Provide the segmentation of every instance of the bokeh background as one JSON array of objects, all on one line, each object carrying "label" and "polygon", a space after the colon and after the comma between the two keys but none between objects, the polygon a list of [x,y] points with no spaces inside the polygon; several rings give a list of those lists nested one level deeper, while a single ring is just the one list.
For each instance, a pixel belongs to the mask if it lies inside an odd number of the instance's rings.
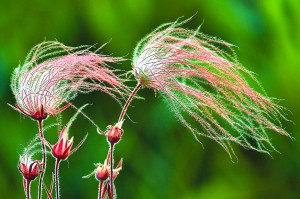
[{"label": "bokeh background", "polygon": [[[300,80],[300,0],[223,0],[198,1],[186,0],[182,1],[152,0],[92,0],[78,1],[74,0],[58,1],[5,1],[1,0],[0,13],[0,166],[0,198],[24,198],[21,176],[17,169],[18,157],[37,132],[37,123],[21,116],[6,104],[14,104],[14,99],[9,86],[13,69],[23,62],[28,51],[35,45],[45,40],[57,40],[69,46],[102,44],[111,40],[101,51],[106,54],[131,58],[134,47],[140,39],[162,23],[174,21],[181,16],[188,18],[197,13],[185,27],[195,29],[201,24],[201,31],[229,42],[237,46],[236,51],[240,61],[247,68],[255,72],[269,96],[283,99],[280,104],[288,109],[287,117],[294,122],[283,121],[283,125],[295,140],[274,133],[270,135],[274,144],[281,153],[273,152],[272,157],[234,146],[238,159],[234,164],[223,149],[211,140],[201,139],[203,146],[196,142],[192,134],[179,124],[164,102],[150,90],[145,89],[138,94],[146,99],[134,101],[128,112],[132,121],[127,118],[124,128],[125,133],[115,152],[116,162],[123,156],[124,166],[115,183],[118,191],[118,199],[147,199],[162,198],[193,199],[197,198],[214,199],[267,199],[276,198],[293,199],[300,198]],[[97,198],[98,183],[94,178],[86,179],[80,178],[94,170],[94,163],[103,162],[108,147],[104,137],[97,134],[95,127],[80,115],[70,130],[77,143],[88,131],[89,135],[83,146],[65,162],[61,163],[61,198]],[[94,104],[84,110],[102,129],[116,121],[121,108],[117,103],[102,93],[95,92],[88,95],[81,95],[73,102],[78,107],[86,103]],[[46,137],[53,143],[58,135],[55,127],[46,131]],[[54,163],[49,156],[46,184],[50,184],[51,172]],[[62,114],[63,124],[75,113],[75,109],[69,109]],[[129,71],[132,67],[129,60],[116,67]],[[46,126],[56,121],[54,117],[46,120]],[[36,181],[31,189],[36,187]],[[34,199],[36,195],[33,189]]]}]

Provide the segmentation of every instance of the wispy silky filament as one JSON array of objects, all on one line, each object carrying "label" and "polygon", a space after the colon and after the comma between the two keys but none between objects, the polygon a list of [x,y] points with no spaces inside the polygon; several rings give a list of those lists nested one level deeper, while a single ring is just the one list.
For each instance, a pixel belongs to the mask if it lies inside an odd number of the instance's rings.
[{"label": "wispy silky filament", "polygon": [[[197,30],[195,31],[178,27],[187,21],[179,23],[173,23],[165,24],[159,27],[139,42],[135,50],[132,62],[133,68],[133,72],[136,78],[142,85],[160,93],[181,122],[191,131],[196,135],[204,136],[212,139],[218,142],[228,153],[233,152],[230,145],[231,141],[238,143],[244,147],[267,153],[273,147],[270,142],[267,133],[267,128],[284,135],[289,135],[281,126],[279,120],[283,117],[281,112],[281,107],[273,103],[271,99],[253,90],[246,81],[243,75],[247,75],[257,83],[251,72],[244,68],[237,60],[234,55],[232,45],[220,40],[204,35]],[[231,54],[224,51],[216,46],[228,49]]]},{"label": "wispy silky filament", "polygon": [[15,69],[12,79],[11,87],[17,102],[16,106],[20,111],[34,119],[38,119],[41,117],[47,117],[47,115],[53,115],[63,110],[65,105],[76,96],[77,92],[86,93],[95,90],[99,90],[111,95],[115,100],[119,96],[123,97],[128,90],[120,78],[115,75],[113,71],[105,64],[121,61],[121,58],[115,58],[97,54],[92,52],[87,47],[81,47],[75,48],[66,46],[58,42],[43,42],[32,49],[28,55],[24,64]]}]

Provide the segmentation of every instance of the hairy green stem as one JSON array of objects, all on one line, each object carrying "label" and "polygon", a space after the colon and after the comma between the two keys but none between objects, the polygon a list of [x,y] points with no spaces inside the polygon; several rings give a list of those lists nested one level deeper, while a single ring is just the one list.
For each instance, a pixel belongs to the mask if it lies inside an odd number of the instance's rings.
[{"label": "hairy green stem", "polygon": [[61,160],[60,159],[56,159],[55,166],[55,179],[56,193],[56,199],[59,199],[60,198],[59,191],[59,165]]},{"label": "hairy green stem", "polygon": [[[140,88],[141,88],[142,85],[139,81],[138,83],[130,95],[122,109],[121,113],[119,117],[118,122],[122,121],[131,102],[134,98],[134,97]],[[110,176],[110,189],[112,197],[113,199],[114,197],[114,191],[113,174],[113,162],[114,164],[113,157],[114,147],[114,143],[110,143]]]},{"label": "hairy green stem", "polygon": [[30,190],[31,180],[26,180],[26,189],[25,187],[26,191],[26,199],[31,199]]},{"label": "hairy green stem", "polygon": [[38,120],[39,130],[41,142],[42,148],[42,170],[39,181],[38,188],[38,199],[41,199],[42,197],[42,186],[44,175],[46,168],[46,149],[45,144],[43,140],[44,140],[43,129],[43,120]]},{"label": "hairy green stem", "polygon": [[102,193],[103,181],[104,180],[100,180],[99,185],[98,198],[98,199],[102,199],[102,195],[101,197]]},{"label": "hairy green stem", "polygon": [[114,163],[113,159],[114,143],[110,143],[110,180],[109,178],[110,182],[110,188],[112,196],[113,199],[114,197],[114,195],[113,188],[114,190],[113,185],[114,187],[113,180],[113,163]]},{"label": "hairy green stem", "polygon": [[128,107],[136,94],[141,87],[143,85],[139,82],[134,89],[127,100],[123,108],[119,117],[119,118],[118,122],[122,121],[126,113]]}]

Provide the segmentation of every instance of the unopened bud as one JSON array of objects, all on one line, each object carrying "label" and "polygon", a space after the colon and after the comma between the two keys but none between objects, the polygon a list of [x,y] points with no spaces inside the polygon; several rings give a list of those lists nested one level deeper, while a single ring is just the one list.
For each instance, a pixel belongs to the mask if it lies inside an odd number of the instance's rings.
[{"label": "unopened bud", "polygon": [[67,159],[68,157],[71,153],[71,148],[73,144],[73,136],[69,141],[68,137],[68,133],[64,131],[67,130],[64,128],[61,132],[59,137],[59,141],[52,147],[52,155],[56,158],[60,159],[61,160]]},{"label": "unopened bud", "polygon": [[29,180],[33,180],[42,172],[40,168],[42,165],[42,163],[41,163],[36,160],[33,161],[25,159],[21,159],[18,164],[18,168],[19,170],[22,174],[24,178],[24,179]]},{"label": "unopened bud", "polygon": [[109,176],[109,171],[106,165],[99,165],[96,170],[96,171],[95,175],[98,180],[102,181],[106,180]]},{"label": "unopened bud", "polygon": [[120,140],[122,135],[123,135],[123,129],[121,128],[122,126],[123,121],[120,122],[119,122],[114,126],[108,126],[108,132],[106,134],[107,137],[109,142],[115,144],[113,143],[117,143]]}]

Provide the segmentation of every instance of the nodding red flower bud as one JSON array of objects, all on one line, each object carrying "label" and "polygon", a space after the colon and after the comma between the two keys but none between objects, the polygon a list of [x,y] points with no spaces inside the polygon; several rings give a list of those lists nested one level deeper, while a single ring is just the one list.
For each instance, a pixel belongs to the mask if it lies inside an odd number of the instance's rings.
[{"label": "nodding red flower bud", "polygon": [[[110,159],[110,153],[108,153],[107,157],[104,162],[104,164],[98,163],[96,164],[97,168],[94,171],[88,175],[83,177],[84,178],[88,178],[94,175],[95,175],[96,179],[100,181],[104,181],[108,179],[109,182],[110,172],[110,163],[109,165]],[[123,160],[121,159],[118,164],[116,168],[114,170],[113,168],[113,173],[112,177],[114,181],[115,179],[121,170],[122,168],[122,164]]]},{"label": "nodding red flower bud", "polygon": [[68,139],[68,134],[67,132],[69,128],[69,126],[63,128],[59,136],[59,140],[58,141],[55,145],[51,145],[48,141],[41,137],[40,137],[43,142],[50,148],[53,156],[59,160],[64,160],[66,159],[80,147],[86,139],[88,135],[87,133],[86,135],[71,151],[71,148],[73,144],[73,137],[70,139]]},{"label": "nodding red flower bud", "polygon": [[18,168],[21,173],[22,173],[23,177],[27,180],[33,180],[43,171],[39,168],[42,166],[42,163],[41,163],[36,160],[33,161],[29,159],[25,158],[21,158],[18,164]]},{"label": "nodding red flower bud", "polygon": [[113,144],[118,142],[121,138],[121,137],[123,134],[123,129],[121,128],[122,126],[123,121],[118,122],[115,126],[108,126],[108,132],[107,130],[106,135],[107,137],[109,142]]},{"label": "nodding red flower bud", "polygon": [[95,171],[95,177],[100,181],[104,181],[109,177],[110,169],[108,162],[108,159],[106,159],[103,165],[101,164],[100,163]]},{"label": "nodding red flower bud", "polygon": [[109,172],[108,169],[102,166],[98,166],[98,167],[96,171],[95,175],[98,180],[102,181],[106,180],[109,176]]},{"label": "nodding red flower bud", "polygon": [[[102,181],[100,180],[104,181],[109,178],[110,171],[109,156],[105,161],[103,165],[101,164],[100,163],[95,171],[95,176],[98,180]],[[113,179],[115,179],[119,173],[122,168],[122,161],[123,163],[122,158],[115,169],[113,169]]]},{"label": "nodding red flower bud", "polygon": [[73,144],[73,136],[69,141],[68,138],[68,133],[65,132],[66,129],[64,128],[61,132],[59,137],[59,141],[53,146],[52,147],[52,155],[58,159],[63,160],[67,158],[71,153],[71,148]]}]

